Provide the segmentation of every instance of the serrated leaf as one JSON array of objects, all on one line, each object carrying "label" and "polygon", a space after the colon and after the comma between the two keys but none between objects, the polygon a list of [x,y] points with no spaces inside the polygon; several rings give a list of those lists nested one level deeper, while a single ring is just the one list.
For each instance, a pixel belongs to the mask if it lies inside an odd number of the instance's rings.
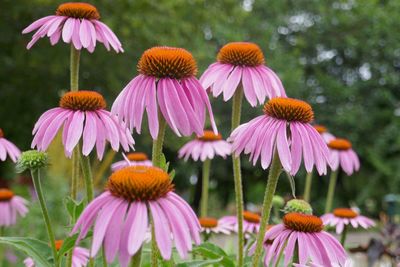
[{"label": "serrated leaf", "polygon": [[220,262],[220,266],[230,267],[234,267],[235,266],[234,261],[230,258],[229,257],[224,250],[217,246],[211,243],[203,243],[193,249],[193,253],[201,255],[206,258],[211,259],[217,259],[222,258]]},{"label": "serrated leaf", "polygon": [[[207,266],[215,264],[219,264],[220,265],[224,259],[225,258],[221,257],[216,259],[202,260],[198,260],[187,262],[183,262],[176,265],[178,267],[200,267]],[[223,264],[222,266],[224,266]]]},{"label": "serrated leaf", "polygon": [[51,267],[50,262],[46,259],[51,258],[51,250],[48,244],[42,241],[33,238],[21,237],[0,237],[0,243],[12,246],[17,249],[25,253],[34,260],[37,266],[47,267]]},{"label": "serrated leaf", "polygon": [[84,206],[83,201],[79,202],[76,201],[69,197],[66,197],[64,201],[68,213],[74,222],[78,218],[82,212],[84,208]]}]

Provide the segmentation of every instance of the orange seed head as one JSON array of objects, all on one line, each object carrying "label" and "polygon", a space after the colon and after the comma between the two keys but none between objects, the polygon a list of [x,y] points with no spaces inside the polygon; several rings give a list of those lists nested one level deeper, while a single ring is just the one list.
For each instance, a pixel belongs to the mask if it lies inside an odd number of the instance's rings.
[{"label": "orange seed head", "polygon": [[289,121],[289,122],[294,121],[305,123],[309,123],[313,121],[314,115],[312,108],[309,104],[301,100],[290,98],[279,97],[269,100],[264,106],[264,113],[268,115],[277,119]]},{"label": "orange seed head", "polygon": [[286,227],[295,231],[311,233],[316,232],[320,232],[323,228],[323,224],[322,220],[318,217],[313,215],[309,215],[298,213],[287,213],[283,218],[283,222]]},{"label": "orange seed head", "polygon": [[106,103],[102,95],[94,91],[78,91],[76,92],[68,92],[61,97],[59,104],[60,107],[67,109],[85,111],[93,111],[106,108]]},{"label": "orange seed head", "polygon": [[70,2],[66,3],[60,4],[56,11],[56,15],[59,16],[64,16],[83,19],[87,19],[89,20],[93,19],[97,20],[100,19],[100,15],[96,7],[90,4],[81,2]]},{"label": "orange seed head", "polygon": [[255,67],[261,65],[265,62],[263,53],[259,46],[253,43],[247,42],[231,42],[222,47],[219,52],[217,56],[217,60],[222,63],[226,64],[230,64],[236,66],[244,66]]}]

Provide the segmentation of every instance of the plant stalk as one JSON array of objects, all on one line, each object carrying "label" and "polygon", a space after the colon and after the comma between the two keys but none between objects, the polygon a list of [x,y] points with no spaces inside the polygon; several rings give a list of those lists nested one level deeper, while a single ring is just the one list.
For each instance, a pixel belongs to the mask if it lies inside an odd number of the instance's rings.
[{"label": "plant stalk", "polygon": [[345,247],[345,243],[347,235],[347,231],[348,229],[347,225],[344,225],[344,228],[341,236],[341,240],[340,242],[343,247]]},{"label": "plant stalk", "polygon": [[333,204],[334,194],[337,181],[338,174],[338,170],[334,171],[331,171],[330,179],[329,184],[328,192],[326,201],[325,210],[325,214],[331,212]]},{"label": "plant stalk", "polygon": [[313,172],[311,171],[309,174],[308,172],[306,176],[306,180],[305,187],[303,197],[306,202],[310,202],[311,189],[312,185]]},{"label": "plant stalk", "polygon": [[130,267],[140,267],[141,265],[142,249],[143,248],[140,248],[135,255],[132,256],[131,260]]},{"label": "plant stalk", "polygon": [[161,113],[159,112],[158,116],[159,122],[159,130],[158,135],[156,140],[153,140],[152,155],[152,160],[153,166],[158,167],[160,167],[161,163],[161,159],[164,139],[165,135],[166,127],[166,122]]},{"label": "plant stalk", "polygon": [[90,163],[90,158],[81,154],[80,155],[80,161],[82,172],[83,178],[85,183],[86,191],[86,195],[87,203],[89,203],[93,200],[94,196],[94,188],[93,183],[91,170]]},{"label": "plant stalk", "polygon": [[202,179],[201,206],[201,211],[200,213],[201,217],[207,217],[208,213],[208,207],[209,189],[209,185],[210,169],[211,161],[210,159],[206,159],[203,163],[202,175]]}]

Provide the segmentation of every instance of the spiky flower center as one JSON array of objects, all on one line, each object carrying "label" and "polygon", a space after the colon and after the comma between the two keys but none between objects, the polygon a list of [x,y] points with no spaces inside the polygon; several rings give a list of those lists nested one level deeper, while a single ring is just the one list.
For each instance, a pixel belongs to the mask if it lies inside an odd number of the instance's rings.
[{"label": "spiky flower center", "polygon": [[148,158],[146,154],[141,152],[133,152],[128,154],[127,153],[127,157],[130,161],[141,162],[139,161],[144,161],[148,160]]},{"label": "spiky flower center", "polygon": [[162,46],[163,47],[154,47],[147,50],[143,53],[138,63],[138,70],[141,74],[158,78],[169,78],[180,79],[197,75],[197,66],[196,62],[191,53],[186,50],[181,48]]},{"label": "spiky flower center", "polygon": [[83,111],[93,111],[106,108],[106,103],[102,95],[94,91],[78,91],[76,92],[69,92],[63,95],[59,102],[59,106],[66,109],[76,110]]},{"label": "spiky flower center", "polygon": [[249,211],[244,211],[243,214],[244,220],[246,220],[248,222],[255,223],[259,223],[261,218],[259,214],[253,213]]},{"label": "spiky flower center", "polygon": [[64,242],[63,240],[55,240],[55,246],[57,251],[59,251],[61,248]]},{"label": "spiky flower center", "polygon": [[0,127],[0,138],[3,138],[4,137],[4,133],[2,129]]},{"label": "spiky flower center", "polygon": [[198,140],[204,141],[205,142],[209,142],[222,140],[222,136],[223,135],[219,134],[216,135],[213,131],[209,130],[205,130],[203,134],[203,136],[199,137],[198,136]]},{"label": "spiky flower center", "polygon": [[314,120],[314,114],[311,106],[307,103],[303,101],[295,99],[289,98],[278,97],[270,100],[264,105],[264,113],[274,118],[291,122],[293,121],[295,122],[308,123]]},{"label": "spiky flower center", "polygon": [[93,19],[97,20],[100,19],[100,15],[96,7],[90,4],[81,2],[70,2],[68,3],[64,3],[59,6],[56,11],[56,15],[59,16],[64,16],[83,19],[87,19],[89,20]]},{"label": "spiky flower center", "polygon": [[199,222],[202,227],[205,228],[213,228],[217,227],[218,223],[218,220],[214,218],[208,217],[201,217],[200,219],[199,217]]},{"label": "spiky flower center", "polygon": [[283,218],[283,222],[286,227],[292,230],[301,232],[305,232],[309,233],[318,232],[322,231],[323,227],[323,223],[321,219],[317,216],[298,213],[287,213]]},{"label": "spiky flower center", "polygon": [[328,147],[335,150],[347,150],[351,148],[352,146],[351,142],[346,139],[342,139],[338,138],[340,139],[335,139],[331,140],[328,144]]},{"label": "spiky flower center", "polygon": [[263,53],[259,46],[253,43],[247,42],[231,42],[222,47],[219,52],[217,56],[217,60],[222,63],[227,64],[238,66],[244,66],[255,67],[261,65],[265,62]]},{"label": "spiky flower center", "polygon": [[333,214],[337,217],[351,219],[357,217],[358,215],[354,210],[347,208],[336,208],[338,209],[334,209]]},{"label": "spiky flower center", "polygon": [[7,201],[11,200],[13,198],[14,194],[11,190],[3,188],[4,189],[0,189],[0,202]]},{"label": "spiky flower center", "polygon": [[327,132],[327,128],[325,126],[321,125],[316,125],[312,126],[316,129],[319,134],[322,134]]},{"label": "spiky flower center", "polygon": [[123,198],[130,202],[135,201],[142,201],[155,200],[165,196],[166,194],[174,189],[174,185],[172,184],[168,173],[159,168],[150,166],[130,166],[117,171],[112,174],[109,179],[106,187],[114,196]]}]

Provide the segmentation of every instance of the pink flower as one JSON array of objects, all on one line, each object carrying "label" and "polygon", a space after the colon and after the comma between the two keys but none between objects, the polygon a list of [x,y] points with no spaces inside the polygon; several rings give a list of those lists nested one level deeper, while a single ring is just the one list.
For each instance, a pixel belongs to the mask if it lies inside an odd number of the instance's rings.
[{"label": "pink flower", "polygon": [[[72,254],[72,267],[84,267],[88,265],[90,255],[88,250],[84,248],[80,247],[75,247]],[[36,265],[33,259],[29,257],[24,260],[25,267],[35,267]],[[63,240],[56,240],[56,243],[55,241],[57,251],[61,249],[63,242]]]},{"label": "pink flower", "polygon": [[308,174],[312,171],[314,164],[320,174],[326,174],[329,156],[329,152],[327,146],[322,138],[310,123],[313,119],[313,112],[311,106],[305,102],[299,100],[288,98],[273,98],[266,103],[264,107],[264,115],[257,117],[249,122],[241,125],[233,131],[228,141],[233,141],[233,150],[237,156],[244,151],[245,155],[250,153],[250,159],[255,164],[260,157],[261,163],[263,169],[267,169],[271,163],[274,151],[276,147],[283,168],[292,175],[295,175],[299,169],[303,157],[305,167]]},{"label": "pink flower", "polygon": [[228,235],[233,231],[234,231],[234,226],[227,220],[218,220],[214,218],[208,217],[202,217],[198,219],[201,226],[201,232],[203,232],[207,234],[215,233],[216,234],[220,234],[220,233]]},{"label": "pink flower", "polygon": [[100,15],[96,7],[87,3],[73,2],[61,4],[56,11],[56,15],[46,16],[34,22],[21,32],[24,34],[37,30],[28,44],[26,49],[29,49],[41,38],[46,36],[50,38],[50,42],[53,46],[61,39],[66,43],[72,43],[74,47],[78,50],[85,48],[91,53],[94,51],[97,41],[104,44],[104,45],[109,52],[110,46],[117,52],[123,52],[122,45],[116,36],[107,25],[99,21]]},{"label": "pink flower", "polygon": [[122,156],[124,156],[124,160],[119,161],[112,164],[111,168],[113,172],[120,169],[125,168],[123,167],[134,166],[139,165],[152,166],[152,161],[148,159],[147,155],[145,153],[139,152],[133,152],[125,155]]},{"label": "pink flower", "polygon": [[331,168],[335,171],[339,169],[339,165],[347,175],[351,176],[354,172],[359,170],[360,166],[360,162],[358,157],[354,150],[352,149],[352,145],[350,141],[343,139],[338,138],[332,140],[327,144],[330,149],[330,156]]},{"label": "pink flower", "polygon": [[206,92],[195,77],[197,70],[196,62],[190,53],[184,49],[171,47],[154,47],[144,52],[138,64],[138,70],[140,74],[133,79],[122,91],[114,102],[112,109],[112,113],[116,114],[127,123],[131,130],[135,128],[139,134],[141,131],[141,126],[144,112],[146,109],[150,132],[153,139],[157,139],[159,129],[158,106],[162,116],[173,131],[179,136],[183,135],[188,136],[194,133],[199,136],[203,135],[203,130],[205,122],[205,113],[207,107],[213,131],[217,134],[217,131],[210,103]]},{"label": "pink flower", "polygon": [[124,124],[121,124],[116,117],[109,112],[105,110],[106,104],[105,100],[99,93],[92,91],[79,91],[77,92],[68,92],[60,99],[60,107],[54,108],[47,111],[42,115],[36,123],[33,132],[34,138],[31,145],[32,148],[36,147],[40,151],[45,151],[52,141],[61,127],[63,126],[62,140],[66,156],[71,157],[73,150],[82,138],[83,145],[82,150],[83,155],[87,156],[93,149],[96,145],[98,159],[102,159],[107,141],[109,141],[113,150],[118,151],[121,144],[125,151],[129,151],[129,147],[133,147],[134,141],[129,131]]},{"label": "pink flower", "polygon": [[128,265],[130,257],[137,252],[145,241],[146,233],[149,226],[150,213],[154,222],[155,236],[158,248],[162,257],[167,260],[171,258],[173,240],[180,256],[184,259],[192,248],[192,239],[198,245],[200,241],[200,226],[196,215],[187,203],[172,191],[174,187],[168,174],[159,168],[148,166],[132,166],[118,170],[111,175],[107,184],[107,191],[92,201],[84,210],[73,229],[72,234],[79,232],[78,240],[86,236],[91,226],[94,225],[91,255],[96,255],[103,243],[107,262],[112,263],[117,253],[119,253],[120,266],[124,267]]},{"label": "pink flower", "polygon": [[264,56],[259,46],[253,43],[241,42],[232,42],[222,47],[218,54],[217,58],[218,62],[211,64],[201,77],[200,81],[204,88],[209,88],[215,97],[223,93],[224,101],[228,101],[234,94],[237,88],[241,85],[243,86],[244,94],[247,100],[253,107],[257,105],[257,99],[260,104],[264,102],[266,97],[270,98],[279,97],[285,97],[286,93],[278,76],[270,69],[264,65],[265,61]]},{"label": "pink flower", "polygon": [[2,129],[0,127],[0,159],[1,161],[5,161],[7,157],[7,153],[13,162],[17,162],[17,161],[21,154],[21,151],[12,143],[6,139],[4,137],[4,133]]},{"label": "pink flower", "polygon": [[336,234],[341,234],[346,226],[350,224],[355,228],[362,227],[365,229],[375,226],[375,222],[367,217],[360,215],[352,209],[344,208],[338,208],[333,210],[333,213],[329,213],[321,216],[322,222],[323,220],[324,225],[331,226],[336,226]]},{"label": "pink flower", "polygon": [[[322,230],[323,226],[322,220],[318,217],[311,215],[296,213],[289,213],[284,216],[282,224],[276,225],[266,232],[264,239],[264,247],[265,251],[264,266],[275,266],[281,252],[283,250],[284,261],[283,265],[288,266],[292,259],[296,249],[298,249],[298,255],[299,261],[297,266],[318,266],[331,267],[336,265],[343,266],[346,260],[346,253],[344,249],[336,239],[328,233]],[[254,244],[250,251],[254,251]]]},{"label": "pink flower", "polygon": [[23,217],[27,214],[28,210],[26,206],[28,203],[28,201],[21,197],[15,195],[12,191],[8,189],[2,188],[0,191],[0,227],[7,226],[16,225],[17,215]]},{"label": "pink flower", "polygon": [[332,140],[335,139],[335,136],[328,132],[328,130],[325,126],[321,125],[313,125],[313,126],[322,137],[327,144]]},{"label": "pink flower", "polygon": [[184,157],[185,161],[191,156],[194,161],[198,161],[199,160],[204,161],[207,159],[213,159],[215,155],[220,156],[224,158],[231,154],[231,144],[222,139],[222,137],[220,134],[216,135],[213,131],[205,130],[204,135],[189,142],[182,147],[179,151],[179,159]]},{"label": "pink flower", "polygon": [[[260,222],[261,218],[258,214],[248,211],[244,211],[243,214],[243,219],[244,217],[243,224],[243,232],[249,234],[258,233],[260,228]],[[219,221],[222,224],[226,225],[231,225],[233,231],[237,232],[238,230],[238,223],[237,216],[226,216],[221,218]]]}]

